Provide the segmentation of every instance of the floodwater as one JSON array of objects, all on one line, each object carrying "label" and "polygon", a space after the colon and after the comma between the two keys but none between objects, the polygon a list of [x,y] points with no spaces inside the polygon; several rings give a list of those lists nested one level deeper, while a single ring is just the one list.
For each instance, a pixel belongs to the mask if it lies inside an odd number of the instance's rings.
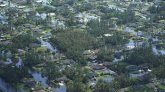
[{"label": "floodwater", "polygon": [[4,81],[4,80],[0,78],[0,89],[4,92],[27,92],[22,89],[20,88],[15,88],[10,85]]},{"label": "floodwater", "polygon": [[35,71],[33,72],[29,70],[29,73],[33,76],[34,80],[41,84],[44,88],[47,88],[48,87],[47,80],[48,78],[41,75],[43,74],[40,73]]},{"label": "floodwater", "polygon": [[58,50],[52,46],[49,42],[45,41],[42,39],[38,39],[41,43],[42,45],[46,47],[53,52],[56,52]]}]

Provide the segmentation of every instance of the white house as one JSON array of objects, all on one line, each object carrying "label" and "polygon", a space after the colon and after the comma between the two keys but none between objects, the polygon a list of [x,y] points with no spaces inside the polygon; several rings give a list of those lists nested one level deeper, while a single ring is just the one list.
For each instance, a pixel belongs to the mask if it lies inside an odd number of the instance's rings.
[{"label": "white house", "polygon": [[84,12],[82,13],[80,13],[75,16],[76,19],[81,23],[85,23],[85,24],[91,20],[95,20],[98,19],[99,21],[100,17],[101,16],[99,16],[92,14]]}]

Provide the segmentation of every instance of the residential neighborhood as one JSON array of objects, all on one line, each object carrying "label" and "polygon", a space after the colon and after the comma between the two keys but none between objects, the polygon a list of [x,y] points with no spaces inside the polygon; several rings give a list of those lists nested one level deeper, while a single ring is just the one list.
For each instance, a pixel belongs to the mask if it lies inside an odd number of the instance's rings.
[{"label": "residential neighborhood", "polygon": [[165,1],[161,0],[0,0],[0,92],[165,92],[165,11]]}]

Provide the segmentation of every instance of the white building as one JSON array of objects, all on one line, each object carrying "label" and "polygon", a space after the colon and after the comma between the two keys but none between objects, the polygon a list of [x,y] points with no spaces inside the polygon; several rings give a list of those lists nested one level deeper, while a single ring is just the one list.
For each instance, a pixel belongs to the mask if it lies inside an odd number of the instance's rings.
[{"label": "white building", "polygon": [[78,22],[82,23],[86,23],[85,24],[91,20],[97,20],[98,19],[99,21],[100,18],[101,17],[93,14],[91,14],[84,12],[82,13],[80,13],[75,16],[75,17],[78,21]]}]

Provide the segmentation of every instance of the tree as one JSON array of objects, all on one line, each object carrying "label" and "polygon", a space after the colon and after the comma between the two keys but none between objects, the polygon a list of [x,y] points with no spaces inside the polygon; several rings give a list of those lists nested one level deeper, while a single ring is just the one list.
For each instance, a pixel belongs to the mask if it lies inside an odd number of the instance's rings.
[{"label": "tree", "polygon": [[137,65],[146,64],[146,63],[150,65],[151,67],[154,66],[158,66],[160,64],[158,56],[154,55],[154,53],[153,53],[151,48],[149,47],[143,47],[145,48],[140,48],[134,49],[134,50],[131,54],[131,55],[126,58],[125,61],[126,62],[130,64]]},{"label": "tree", "polygon": [[114,54],[112,50],[110,49],[101,49],[99,53],[98,54],[98,60],[107,61],[108,61],[112,62],[113,58],[113,54]]},{"label": "tree", "polygon": [[91,21],[87,23],[88,29],[88,33],[90,33],[92,35],[96,37],[101,36],[106,33],[109,32],[109,26],[107,24],[110,22],[106,20],[106,21],[92,20]]},{"label": "tree", "polygon": [[112,85],[115,86],[113,87],[117,89],[124,88],[129,86],[133,86],[138,84],[139,80],[127,77],[126,75],[121,75],[117,77],[116,77],[112,83]]},{"label": "tree", "polygon": [[102,80],[99,80],[94,88],[94,92],[115,92],[115,91],[111,84],[106,82]]},{"label": "tree", "polygon": [[95,38],[83,31],[77,30],[72,31],[68,30],[60,32],[59,32],[54,35],[51,39],[51,42],[55,44],[58,48],[64,52],[67,57],[68,55],[68,57],[73,59],[81,64],[84,64],[85,62],[85,60],[82,54],[84,50],[91,49],[92,49],[96,48],[97,44],[97,42]]},{"label": "tree", "polygon": [[49,80],[55,80],[60,77],[62,77],[62,74],[60,70],[60,67],[54,63],[50,62],[48,63],[47,64],[45,68],[46,74],[48,76]]},{"label": "tree", "polygon": [[27,66],[31,67],[41,63],[42,62],[44,61],[42,60],[41,59],[38,54],[39,53],[37,53],[33,51],[32,51],[28,53],[26,53],[24,59],[25,59],[24,62],[25,60],[24,64]]},{"label": "tree", "polygon": [[7,82],[11,84],[16,84],[20,82],[21,82],[22,79],[29,76],[28,70],[25,68],[20,68],[22,69],[15,67],[8,66],[4,66],[0,68],[0,74],[1,78],[2,78]]},{"label": "tree", "polygon": [[67,85],[67,92],[87,92],[88,88],[82,81],[83,81],[84,77],[84,72],[80,67],[79,65],[75,67],[75,71],[73,76],[72,77],[72,81],[68,82]]},{"label": "tree", "polygon": [[103,38],[105,39],[105,44],[116,45],[122,45],[128,42],[128,41],[124,35],[120,32],[117,32],[113,33],[113,36]]},{"label": "tree", "polygon": [[154,69],[153,72],[156,76],[156,77],[160,79],[164,79],[165,77],[165,72],[164,74],[165,69],[164,65],[160,65],[160,66]]},{"label": "tree", "polygon": [[127,71],[125,67],[129,64],[122,62],[118,63],[117,63],[109,66],[109,68],[113,71],[114,71],[118,74],[128,73],[127,72]]},{"label": "tree", "polygon": [[75,81],[71,81],[67,83],[67,92],[86,92],[86,90],[85,86],[82,82],[74,80]]},{"label": "tree", "polygon": [[12,41],[13,43],[13,47],[18,48],[24,48],[30,46],[28,45],[34,41],[36,40],[30,35],[32,34],[29,33],[24,33],[26,34],[22,34],[15,36],[17,37],[13,37]]}]

